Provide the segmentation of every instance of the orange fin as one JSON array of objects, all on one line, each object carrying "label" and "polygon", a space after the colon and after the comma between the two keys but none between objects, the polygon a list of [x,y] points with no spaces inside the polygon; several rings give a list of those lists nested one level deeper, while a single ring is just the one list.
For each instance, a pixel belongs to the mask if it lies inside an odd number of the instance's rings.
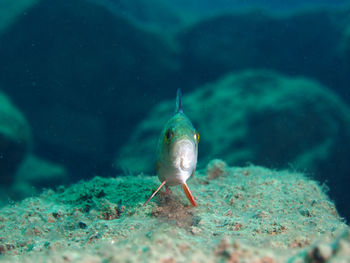
[{"label": "orange fin", "polygon": [[144,204],[143,206],[145,206],[156,194],[164,185],[166,182],[167,181],[163,181],[156,191],[150,196]]},{"label": "orange fin", "polygon": [[186,183],[185,183],[182,185],[185,193],[187,197],[193,206],[196,206],[196,204],[192,194]]}]

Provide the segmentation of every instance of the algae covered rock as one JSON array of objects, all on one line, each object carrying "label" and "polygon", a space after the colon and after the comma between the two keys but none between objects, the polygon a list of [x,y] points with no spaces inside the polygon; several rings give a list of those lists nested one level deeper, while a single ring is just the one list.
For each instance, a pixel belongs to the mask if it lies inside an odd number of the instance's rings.
[{"label": "algae covered rock", "polygon": [[87,0],[106,7],[113,12],[117,13],[118,15],[122,15],[130,19],[134,22],[144,27],[156,29],[161,29],[167,31],[170,29],[174,29],[182,24],[182,20],[180,15],[178,11],[169,6],[168,2],[165,2],[157,0],[135,0],[131,1],[127,0]]},{"label": "algae covered rock", "polygon": [[[331,258],[337,256],[349,256],[349,251],[327,246],[333,243],[342,243],[343,247],[349,245],[348,234],[349,228],[340,220],[334,205],[328,198],[319,184],[298,173],[291,173],[287,171],[274,171],[261,167],[252,166],[241,168],[227,166],[223,160],[214,160],[208,164],[207,170],[198,170],[195,176],[188,183],[198,203],[198,207],[192,207],[179,187],[172,187],[172,193],[161,192],[145,207],[141,206],[159,183],[157,177],[143,176],[122,176],[114,178],[98,178],[78,183],[67,188],[61,187],[55,191],[48,190],[38,197],[27,199],[17,204],[0,209],[0,255],[3,262],[26,259],[26,262],[65,262],[69,261],[82,262],[139,262],[145,260],[149,262],[211,262],[226,261],[234,258],[240,262],[290,262],[294,258],[302,262],[309,262],[316,255],[318,244],[322,242],[321,254]],[[326,253],[331,248],[331,255]]]},{"label": "algae covered rock", "polygon": [[0,184],[8,185],[13,182],[15,172],[24,157],[29,149],[31,142],[31,133],[30,128],[24,116],[1,91],[0,93],[0,175]]},{"label": "algae covered rock", "polygon": [[57,184],[61,184],[67,181],[67,172],[64,167],[49,161],[35,156],[32,150],[33,141],[32,140],[31,129],[27,121],[23,115],[4,94],[0,91],[0,206],[9,199],[18,200],[39,193],[43,188],[53,186]]},{"label": "algae covered rock", "polygon": [[17,1],[9,0],[2,0],[0,3],[0,34],[13,24],[18,18],[21,14],[25,13],[26,11],[27,10],[37,3],[40,0],[15,0]]},{"label": "algae covered rock", "polygon": [[64,184],[68,182],[68,173],[65,167],[51,161],[43,159],[31,153],[26,156],[26,157],[19,166],[15,175],[14,183],[7,193],[11,199],[17,200],[21,200],[26,197],[31,196],[38,194],[45,188],[53,187]]},{"label": "algae covered rock", "polygon": [[[316,82],[303,78],[291,78],[269,71],[248,71],[237,74],[231,74],[213,83],[204,86],[191,93],[184,92],[183,107],[185,112],[193,122],[201,137],[199,148],[199,166],[212,158],[224,158],[228,164],[243,165],[249,162],[270,167],[291,167],[311,172],[322,182],[326,180],[331,190],[331,196],[335,198],[343,214],[350,215],[345,202],[348,192],[343,183],[350,171],[348,160],[350,153],[350,110],[343,102],[328,89]],[[168,117],[173,113],[174,101],[165,101],[156,106],[149,115],[137,128],[120,152],[115,164],[135,172],[153,171],[153,161],[156,144],[159,134]]]},{"label": "algae covered rock", "polygon": [[[350,137],[349,109],[328,89],[316,82],[302,78],[289,78],[270,71],[248,71],[237,74],[230,74],[216,82],[204,86],[191,93],[184,92],[183,105],[184,111],[190,118],[201,135],[199,151],[201,160],[205,162],[211,158],[225,156],[225,160],[230,164],[242,164],[249,162],[275,167],[284,166],[288,163],[298,164],[297,160],[303,160],[310,155],[309,164],[305,164],[305,169],[316,162],[320,158],[327,158],[331,153],[327,152],[327,147],[336,143],[347,143]],[[152,154],[145,154],[155,152],[155,145],[162,127],[173,111],[174,101],[167,101],[158,104],[138,127],[120,153],[116,163],[121,166],[139,172],[152,170]],[[316,148],[325,148],[324,156],[319,156],[314,152]]]},{"label": "algae covered rock", "polygon": [[18,181],[24,181],[34,186],[44,188],[53,187],[58,185],[63,184],[67,176],[67,172],[65,168],[52,162],[38,157],[32,154],[29,154],[22,163],[19,168],[16,176]]}]

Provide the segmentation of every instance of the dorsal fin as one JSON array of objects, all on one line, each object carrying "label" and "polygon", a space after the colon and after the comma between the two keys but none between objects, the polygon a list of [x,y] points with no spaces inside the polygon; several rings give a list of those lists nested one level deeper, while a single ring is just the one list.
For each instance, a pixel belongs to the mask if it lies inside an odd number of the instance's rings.
[{"label": "dorsal fin", "polygon": [[181,112],[181,113],[183,112],[182,107],[182,93],[180,88],[179,87],[177,91],[176,104],[175,113]]}]

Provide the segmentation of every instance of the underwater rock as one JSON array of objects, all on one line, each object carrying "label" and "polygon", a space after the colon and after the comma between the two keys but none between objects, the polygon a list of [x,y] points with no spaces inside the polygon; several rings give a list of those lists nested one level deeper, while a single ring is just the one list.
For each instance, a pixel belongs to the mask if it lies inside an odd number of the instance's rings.
[{"label": "underwater rock", "polygon": [[9,27],[15,22],[18,17],[24,13],[31,7],[39,1],[40,0],[15,0],[17,1],[9,0],[1,0],[0,3],[0,35]]},{"label": "underwater rock", "polygon": [[180,13],[169,5],[168,2],[165,2],[157,0],[132,0],[134,1],[126,0],[87,0],[100,5],[101,5],[116,13],[119,16],[124,16],[140,26],[145,27],[151,29],[157,29],[164,30],[168,32],[177,28],[183,23]]},{"label": "underwater rock", "polygon": [[159,33],[140,27],[122,15],[98,4],[83,0],[68,1],[46,0],[38,3],[19,15],[16,20],[0,37],[0,81],[14,100],[23,110],[31,124],[36,141],[36,149],[39,155],[45,158],[59,160],[77,177],[87,177],[93,174],[104,174],[109,173],[115,149],[125,140],[135,124],[142,118],[141,112],[147,111],[154,103],[168,93],[167,89],[159,88],[165,86],[169,88],[176,86],[172,76],[179,66],[176,48]]},{"label": "underwater rock", "polygon": [[4,93],[0,92],[0,185],[10,185],[13,181],[16,170],[28,151],[32,141],[30,128],[24,116],[12,103]]},{"label": "underwater rock", "polygon": [[[240,168],[225,166],[225,172],[219,177],[209,180],[205,170],[200,170],[187,182],[198,202],[198,207],[192,207],[179,187],[172,187],[172,193],[166,196],[163,190],[144,208],[143,203],[158,185],[158,178],[149,176],[121,176],[114,178],[105,178],[97,177],[88,181],[83,181],[66,188],[61,187],[55,191],[49,189],[39,196],[26,199],[16,204],[0,209],[0,261],[7,262],[24,259],[28,262],[142,262],[146,257],[148,262],[216,262],[220,261],[245,262],[316,262],[320,258],[349,258],[349,227],[340,219],[334,206],[318,183],[307,178],[301,174],[284,171],[274,171],[261,167],[252,166]],[[226,162],[216,159],[207,168]],[[300,210],[309,211],[303,215]]]},{"label": "underwater rock", "polygon": [[38,193],[42,188],[55,186],[57,184],[62,184],[67,181],[67,171],[61,166],[39,158],[33,155],[31,146],[33,145],[31,129],[27,121],[23,115],[4,94],[0,92],[0,180],[0,207],[9,200],[20,200],[24,198]]},{"label": "underwater rock", "polygon": [[311,77],[319,80],[324,84],[346,97],[350,102],[350,97],[347,92],[350,79],[350,71],[343,71],[343,59],[338,53],[338,45],[342,38],[342,32],[346,25],[346,17],[350,18],[350,9],[343,10],[320,9],[298,12],[288,15],[272,15],[262,11],[253,11],[213,16],[184,29],[179,38],[182,47],[183,69],[184,79],[192,80],[194,85],[214,80],[233,70],[253,69],[272,69],[290,75],[301,75]]},{"label": "underwater rock", "polygon": [[[336,203],[342,214],[350,217],[350,209],[346,202],[350,199],[349,191],[344,183],[350,171],[348,160],[350,153],[350,110],[341,100],[328,89],[316,82],[303,78],[291,78],[269,71],[248,71],[237,74],[231,74],[213,83],[204,86],[191,93],[184,91],[183,108],[201,135],[201,140],[199,144],[199,166],[212,158],[223,158],[229,165],[244,165],[249,162],[270,167],[291,167],[298,170],[306,170],[322,182],[326,181],[331,191],[331,197],[335,199]],[[124,170],[136,173],[153,171],[153,166],[157,139],[164,124],[173,111],[174,101],[166,101],[158,104],[140,124],[131,135],[129,140],[119,153],[115,164]]]},{"label": "underwater rock", "polygon": [[20,200],[26,197],[35,195],[41,192],[45,188],[53,187],[64,184],[68,181],[68,174],[66,170],[63,166],[59,165],[47,160],[42,159],[32,154],[28,154],[28,155],[19,166],[19,167],[15,176],[15,180],[13,185],[8,193],[11,198],[15,200]]}]

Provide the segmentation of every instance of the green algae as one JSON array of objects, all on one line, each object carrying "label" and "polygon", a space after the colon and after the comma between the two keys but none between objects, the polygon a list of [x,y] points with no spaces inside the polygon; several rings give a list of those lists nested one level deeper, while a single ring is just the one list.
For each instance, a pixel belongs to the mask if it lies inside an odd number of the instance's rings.
[{"label": "green algae", "polygon": [[5,262],[26,258],[30,261],[47,262],[51,261],[60,262],[68,261],[81,262],[89,260],[93,262],[142,262],[170,260],[177,262],[214,262],[228,259],[238,253],[241,259],[250,260],[261,260],[266,257],[281,263],[291,257],[302,258],[301,253],[311,249],[313,243],[322,240],[328,244],[336,239],[337,235],[348,228],[338,215],[333,203],[329,199],[318,183],[307,178],[302,174],[285,171],[275,171],[260,167],[252,166],[243,168],[229,167],[222,161],[215,160],[210,163],[207,170],[196,171],[196,176],[188,181],[198,204],[196,208],[192,207],[179,187],[173,187],[171,195],[161,191],[145,208],[141,205],[159,184],[157,178],[143,175],[108,178],[97,177],[88,181],[82,181],[69,187],[60,187],[54,191],[49,189],[38,197],[30,198],[0,210],[0,250],[3,255],[0,259]]}]

